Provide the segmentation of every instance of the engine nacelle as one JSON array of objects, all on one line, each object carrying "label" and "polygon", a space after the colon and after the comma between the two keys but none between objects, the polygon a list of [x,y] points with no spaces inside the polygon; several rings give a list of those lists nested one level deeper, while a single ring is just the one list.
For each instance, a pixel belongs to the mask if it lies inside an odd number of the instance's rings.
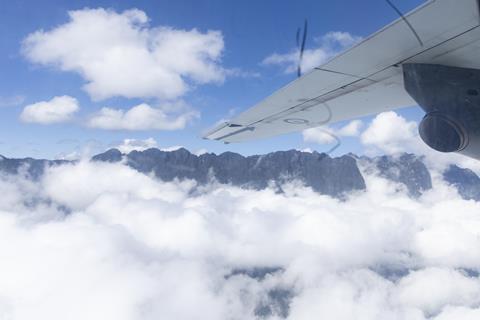
[{"label": "engine nacelle", "polygon": [[468,135],[463,126],[453,119],[451,119],[447,116],[438,112],[432,112],[426,114],[419,126],[419,133],[422,139],[428,146],[437,151],[442,152],[458,152],[463,150],[468,144]]},{"label": "engine nacelle", "polygon": [[419,133],[423,141],[434,150],[441,152],[457,152],[480,160],[480,70],[425,64],[403,64],[405,88],[412,97],[427,113],[419,125]]}]

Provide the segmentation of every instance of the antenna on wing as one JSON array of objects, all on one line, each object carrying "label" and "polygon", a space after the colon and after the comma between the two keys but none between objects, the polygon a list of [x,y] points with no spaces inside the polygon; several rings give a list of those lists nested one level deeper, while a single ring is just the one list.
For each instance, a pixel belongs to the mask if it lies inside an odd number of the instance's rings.
[{"label": "antenna on wing", "polygon": [[391,0],[385,0],[390,7],[395,11],[406,24],[413,34],[421,46],[423,47],[423,43],[420,37],[413,26],[411,24],[409,21],[403,14],[394,4]]},{"label": "antenna on wing", "polygon": [[299,50],[299,56],[297,72],[297,76],[300,77],[302,73],[301,67],[302,65],[303,56],[305,48],[306,41],[308,28],[308,23],[306,19],[305,19],[302,38],[300,40],[300,34],[302,33],[302,29],[301,28],[297,28],[296,39],[297,46]]}]

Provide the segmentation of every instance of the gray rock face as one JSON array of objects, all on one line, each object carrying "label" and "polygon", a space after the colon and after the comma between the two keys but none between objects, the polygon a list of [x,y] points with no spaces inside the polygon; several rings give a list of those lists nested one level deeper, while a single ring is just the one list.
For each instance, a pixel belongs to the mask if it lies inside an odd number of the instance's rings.
[{"label": "gray rock face", "polygon": [[386,179],[400,184],[404,186],[410,196],[416,198],[422,195],[422,193],[432,188],[432,179],[430,175],[430,172],[422,160],[422,158],[412,154],[405,153],[397,156],[384,156],[372,158],[366,157],[365,156],[358,158],[359,163],[364,167],[365,167],[366,173],[376,173],[380,176]]},{"label": "gray rock face", "polygon": [[396,157],[388,156],[382,156],[371,159],[366,157],[362,157],[362,160],[370,163],[378,171],[379,175],[387,179],[404,185],[407,189],[410,196],[415,197],[419,197],[423,192],[432,188],[432,182],[430,172],[420,157],[412,154],[406,154],[406,153]]},{"label": "gray rock face", "polygon": [[461,168],[455,165],[451,165],[443,174],[444,180],[449,183],[456,187],[459,193],[464,199],[480,201],[480,179],[472,170],[468,169]]},{"label": "gray rock face", "polygon": [[0,157],[0,173],[13,174],[11,175],[21,174],[36,180],[42,175],[46,167],[56,165],[60,165],[64,163],[68,163],[70,161],[58,160],[48,160],[28,158],[18,159],[11,159],[1,156]]},{"label": "gray rock face", "polygon": [[[365,182],[356,164],[356,160],[350,156],[344,156],[337,158],[332,158],[326,155],[317,153],[306,153],[294,150],[286,151],[281,151],[259,156],[258,155],[246,157],[235,153],[228,152],[217,155],[211,153],[197,156],[182,148],[176,151],[166,152],[155,149],[149,149],[141,152],[134,151],[125,156],[127,165],[143,173],[153,172],[157,177],[165,181],[170,181],[176,178],[183,179],[193,179],[202,184],[207,182],[213,177],[221,183],[260,190],[267,188],[270,183],[279,186],[284,182],[296,179],[320,193],[336,197],[340,197],[352,191],[365,190]],[[115,161],[117,153],[111,150],[96,157],[95,160],[108,161]],[[111,158],[106,157],[107,153],[115,156]]]},{"label": "gray rock face", "polygon": [[[342,199],[351,191],[361,191],[366,189],[365,182],[357,163],[367,164],[367,170],[373,170],[383,177],[404,185],[410,196],[415,197],[432,188],[430,173],[420,157],[410,154],[404,154],[395,157],[387,156],[372,158],[349,155],[333,158],[325,154],[300,152],[295,150],[274,152],[268,154],[245,157],[239,154],[228,152],[217,155],[210,153],[197,156],[182,148],[178,150],[169,152],[153,149],[142,151],[133,151],[126,155],[115,148],[93,157],[92,160],[113,163],[123,161],[127,165],[140,172],[148,174],[152,173],[161,180],[168,181],[175,179],[192,179],[203,185],[215,178],[220,183],[259,190],[273,185],[281,192],[281,186],[286,182],[297,180],[319,193]],[[480,201],[480,179],[473,171],[452,165],[444,174],[444,180],[455,186],[463,198]],[[56,160],[38,160],[30,158],[20,159],[10,159],[0,156],[0,173],[23,174],[37,180],[47,166],[60,165],[70,161]]]}]

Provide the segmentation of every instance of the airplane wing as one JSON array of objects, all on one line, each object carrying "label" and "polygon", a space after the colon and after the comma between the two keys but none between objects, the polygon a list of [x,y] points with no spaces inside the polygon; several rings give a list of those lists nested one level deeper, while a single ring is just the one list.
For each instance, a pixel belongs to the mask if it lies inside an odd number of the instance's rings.
[{"label": "airplane wing", "polygon": [[206,134],[204,138],[230,143],[259,139],[368,115],[417,104],[404,89],[402,63],[430,63],[461,67],[480,68],[480,17],[478,0],[431,0],[367,38],[352,48],[292,82],[253,107],[227,122],[223,123]]}]

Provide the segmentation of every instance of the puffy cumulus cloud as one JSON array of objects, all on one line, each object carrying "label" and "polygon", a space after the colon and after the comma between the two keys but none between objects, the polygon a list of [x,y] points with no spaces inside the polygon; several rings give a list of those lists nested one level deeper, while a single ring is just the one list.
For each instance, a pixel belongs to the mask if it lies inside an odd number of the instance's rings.
[{"label": "puffy cumulus cloud", "polygon": [[282,195],[274,190],[252,191],[215,183],[200,187],[189,181],[162,182],[137,172],[124,165],[81,161],[77,163],[49,168],[43,178],[34,183],[19,176],[3,176],[0,180],[0,230],[3,240],[0,244],[0,314],[5,319],[190,319],[283,319],[408,319],[423,320],[476,319],[480,311],[480,250],[480,203],[460,199],[448,186],[441,184],[417,200],[411,199],[375,175],[365,175],[369,192],[353,194],[343,202],[316,193],[296,183],[284,185]]},{"label": "puffy cumulus cloud", "polygon": [[[199,116],[198,112],[192,110],[190,111],[185,110],[185,107],[178,103],[173,105],[179,109],[172,115],[172,106],[164,107],[152,107],[146,103],[142,103],[127,110],[105,107],[91,116],[87,122],[88,127],[109,130],[171,130],[183,129],[188,123]],[[183,109],[185,111],[176,114]]]},{"label": "puffy cumulus cloud", "polygon": [[157,148],[158,144],[156,140],[155,139],[150,137],[151,138],[143,139],[145,140],[139,139],[124,139],[120,144],[112,146],[117,149],[123,153],[127,154],[134,150],[139,151],[143,151],[150,148]]},{"label": "puffy cumulus cloud", "polygon": [[392,111],[382,113],[376,116],[365,131],[362,133],[361,138],[362,144],[374,146],[389,154],[403,152],[417,149],[417,123],[414,121],[408,121],[403,117]]},{"label": "puffy cumulus cloud", "polygon": [[476,160],[457,154],[447,154],[438,152],[428,147],[422,140],[418,132],[418,125],[416,121],[409,121],[400,115],[393,111],[389,111],[377,115],[368,125],[361,135],[360,140],[365,147],[368,154],[376,154],[383,153],[393,155],[405,152],[423,155],[428,166],[433,169],[440,171],[444,170],[449,164],[456,164],[462,167],[471,169],[480,174],[480,162]]},{"label": "puffy cumulus cloud", "polygon": [[69,96],[59,96],[53,98],[49,101],[43,101],[26,106],[21,113],[20,118],[23,122],[45,124],[60,123],[70,121],[72,117],[79,109],[78,101],[74,98]]},{"label": "puffy cumulus cloud", "polygon": [[[303,58],[301,67],[303,72],[306,72],[314,68],[319,66],[342,51],[350,47],[361,40],[361,37],[358,37],[346,32],[336,32],[330,32],[321,37],[315,38],[315,48],[304,50]],[[274,65],[281,66],[284,70],[285,73],[293,73],[297,71],[299,60],[299,49],[293,49],[289,53],[281,54],[275,53],[267,57],[263,60],[262,64],[267,65]]]},{"label": "puffy cumulus cloud", "polygon": [[338,138],[343,137],[355,137],[359,135],[363,126],[363,122],[360,120],[354,120],[339,129],[335,129],[330,127],[316,127],[307,129],[302,132],[303,138],[305,142],[309,142],[321,144],[327,144],[335,142]]},{"label": "puffy cumulus cloud", "polygon": [[181,30],[165,26],[151,27],[146,13],[136,9],[128,10],[120,13],[100,8],[69,11],[69,22],[47,31],[39,30],[27,36],[23,42],[22,51],[28,60],[37,64],[52,66],[61,70],[78,73],[86,82],[84,89],[93,99],[100,100],[115,96],[134,98],[154,97],[164,99],[173,99],[182,96],[192,84],[218,83],[224,80],[225,72],[219,63],[224,46],[222,34],[218,31]]}]

